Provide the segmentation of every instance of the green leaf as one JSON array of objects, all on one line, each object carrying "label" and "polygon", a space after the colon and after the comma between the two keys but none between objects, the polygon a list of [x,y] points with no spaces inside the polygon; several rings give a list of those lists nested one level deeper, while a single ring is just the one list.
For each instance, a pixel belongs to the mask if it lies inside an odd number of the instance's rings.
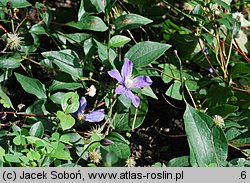
[{"label": "green leaf", "polygon": [[15,110],[10,99],[5,93],[2,89],[0,85],[0,99],[1,97],[3,101],[1,102],[0,103],[3,103],[3,106],[7,108],[11,107],[14,111]]},{"label": "green leaf", "polygon": [[100,13],[101,12],[105,12],[106,2],[106,0],[85,0],[84,5],[84,6],[85,11],[92,13],[90,12],[96,12]]},{"label": "green leaf", "polygon": [[182,58],[191,58],[199,52],[201,51],[200,45],[198,44],[199,38],[195,36],[192,34],[184,34],[182,35],[178,34],[174,34],[172,35],[173,45],[178,51]]},{"label": "green leaf", "polygon": [[16,53],[12,55],[6,54],[0,57],[0,69],[12,69],[17,68],[19,67],[22,60],[23,60],[20,54]]},{"label": "green leaf", "polygon": [[12,163],[20,163],[20,161],[18,157],[12,154],[6,154],[5,157],[6,161]]},{"label": "green leaf", "polygon": [[230,12],[231,11],[230,4],[228,4],[225,2],[221,0],[215,0],[215,4],[216,2],[217,4],[222,6],[224,8]]},{"label": "green leaf", "polygon": [[227,155],[228,149],[227,140],[223,131],[223,130],[213,125],[213,121],[211,117],[210,117],[204,113],[198,111],[192,107],[187,103],[186,109],[184,115],[184,119],[185,129],[187,136],[189,145],[192,152],[190,157],[190,161],[192,165],[196,164],[201,167],[208,167],[212,164],[216,164],[219,166],[224,166],[226,162]]},{"label": "green leaf", "polygon": [[176,79],[174,80],[180,79],[180,72],[176,66],[172,64],[160,64],[159,67],[163,69],[162,78],[165,83],[168,83],[174,79]]},{"label": "green leaf", "polygon": [[131,39],[125,36],[121,35],[117,35],[113,36],[110,40],[109,45],[111,47],[118,47],[122,46],[130,41]]},{"label": "green leaf", "polygon": [[124,109],[115,114],[114,115],[113,120],[112,127],[118,131],[127,131],[132,129],[133,127],[133,122],[134,124],[134,128],[138,128],[143,122],[148,111],[148,102],[146,97],[142,96],[139,98],[141,99],[140,104],[137,110],[136,109],[132,104],[130,108],[128,108]]},{"label": "green leaf", "polygon": [[7,3],[10,2],[12,3],[12,6],[10,7],[15,8],[24,8],[32,5],[26,0],[1,0],[0,7],[6,7]]},{"label": "green leaf", "polygon": [[5,151],[0,145],[0,161],[4,162]]},{"label": "green leaf", "polygon": [[73,44],[76,43],[80,43],[84,41],[85,40],[86,40],[91,37],[91,34],[83,33],[72,33],[68,34],[65,34],[59,35],[63,37],[68,41]]},{"label": "green leaf", "polygon": [[36,101],[27,108],[25,112],[27,113],[36,114],[45,114],[45,115],[49,113],[47,110],[46,112],[45,103],[47,101],[43,100],[38,100]]},{"label": "green leaf", "polygon": [[199,88],[196,81],[190,80],[186,80],[185,83],[186,88],[190,91],[197,91]]},{"label": "green leaf", "polygon": [[62,100],[61,104],[62,108],[65,113],[74,113],[79,107],[79,95],[75,92],[69,92],[65,94]]},{"label": "green leaf", "polygon": [[166,92],[166,95],[170,97],[178,100],[182,100],[182,96],[180,90],[181,92],[181,82],[177,80],[175,80],[173,84],[170,86]]},{"label": "green leaf", "polygon": [[59,140],[61,142],[65,143],[70,144],[70,137],[66,134],[65,134],[61,136]]},{"label": "green leaf", "polygon": [[33,25],[29,31],[29,32],[34,34],[39,35],[47,34],[46,31],[41,24],[36,24],[34,25]]},{"label": "green leaf", "polygon": [[66,114],[61,111],[57,111],[57,117],[59,118],[62,129],[65,130],[69,129],[74,126],[75,122],[75,120],[70,114]]},{"label": "green leaf", "polygon": [[189,167],[191,166],[189,160],[189,156],[181,156],[183,157],[179,157],[171,159],[167,164],[167,167]]},{"label": "green leaf", "polygon": [[69,152],[61,149],[55,149],[53,153],[48,155],[50,156],[48,157],[53,157],[58,159],[67,160],[72,160],[71,156]]},{"label": "green leaf", "polygon": [[125,14],[127,15],[122,15],[115,19],[114,23],[116,31],[117,30],[121,30],[137,28],[139,27],[153,22],[153,21],[145,17],[135,14]]},{"label": "green leaf", "polygon": [[40,159],[41,158],[41,154],[40,156],[39,152],[32,150],[30,150],[27,154],[27,158],[32,161],[35,160],[36,161]]},{"label": "green leaf", "polygon": [[21,135],[16,136],[13,140],[13,143],[18,146],[19,145],[21,145]]},{"label": "green leaf", "polygon": [[85,148],[85,146],[84,148],[85,143],[82,137],[83,136],[81,136],[77,133],[68,133],[62,136],[68,136],[69,140],[69,143],[74,145],[73,146],[73,147],[78,156],[80,156]]},{"label": "green leaf", "polygon": [[71,27],[73,27],[80,30],[89,30],[103,32],[107,30],[108,28],[105,24],[102,19],[96,16],[88,16],[83,18],[78,22],[73,22],[73,21],[66,24],[67,25]]},{"label": "green leaf", "polygon": [[109,64],[113,67],[115,68],[114,61],[117,57],[117,53],[111,48],[107,48],[109,47],[107,46],[106,45],[95,40],[94,40],[97,45],[98,53],[100,59],[107,65],[109,65]]},{"label": "green leaf", "polygon": [[136,88],[132,90],[135,91],[137,93],[138,93],[151,97],[155,99],[158,99],[154,92],[153,91],[150,86],[147,86],[143,88]]},{"label": "green leaf", "polygon": [[13,143],[16,145],[25,145],[26,143],[25,136],[20,134],[19,134],[13,139]]},{"label": "green leaf", "polygon": [[131,105],[131,100],[127,100],[129,99],[124,95],[126,94],[121,94],[118,98],[119,102],[121,102],[122,103],[124,107],[129,108]]},{"label": "green leaf", "polygon": [[224,105],[220,105],[215,107],[210,107],[208,110],[208,114],[211,116],[215,115],[219,115],[223,117],[227,117],[226,116],[235,112],[240,108],[237,106],[226,104],[222,104]]},{"label": "green leaf", "polygon": [[248,77],[250,80],[250,65],[249,63],[245,63],[239,62],[235,64],[230,70],[230,75],[233,79],[238,78]]},{"label": "green leaf", "polygon": [[86,0],[81,0],[80,7],[78,13],[78,21],[80,21],[86,12],[85,13],[84,5],[84,1]]},{"label": "green leaf", "polygon": [[43,122],[38,122],[34,124],[31,126],[31,127],[29,132],[30,136],[39,137],[37,138],[42,138],[42,137],[44,133],[44,127],[42,123]]},{"label": "green leaf", "polygon": [[49,91],[55,91],[64,89],[69,90],[73,90],[84,87],[82,85],[82,84],[74,82],[75,83],[68,83],[55,80],[53,80],[53,81],[49,88]]},{"label": "green leaf", "polygon": [[73,51],[68,49],[64,50],[58,51],[53,51],[43,52],[42,55],[54,63],[63,71],[73,76],[73,79],[80,79],[82,76],[82,67],[81,67],[78,55]]},{"label": "green leaf", "polygon": [[232,95],[232,92],[230,88],[225,87],[218,85],[212,85],[209,89],[207,94],[206,96],[206,100],[208,104],[210,107],[214,107],[219,105],[226,104],[228,100],[229,100]]},{"label": "green leaf", "polygon": [[21,85],[22,87],[26,92],[34,95],[38,97],[37,98],[41,99],[45,99],[47,98],[46,93],[45,86],[37,79],[32,78],[25,76],[22,75],[17,73],[14,73],[16,77],[16,78]]},{"label": "green leaf", "polygon": [[104,147],[103,148],[109,152],[111,152],[115,154],[118,157],[122,159],[128,159],[128,156],[129,158],[131,151],[130,153],[130,148],[123,136],[116,132],[110,132],[108,136],[104,137],[106,138],[113,141],[114,143],[114,144]]},{"label": "green leaf", "polygon": [[124,56],[128,58],[133,62],[134,66],[135,67],[141,67],[146,66],[151,63],[157,59],[167,50],[172,46],[168,44],[164,44],[156,42],[148,41],[144,41],[146,42],[141,42],[137,44],[130,48],[128,52]]},{"label": "green leaf", "polygon": [[61,101],[65,94],[64,92],[56,92],[58,93],[54,93],[54,94],[50,96],[50,100],[54,102],[56,104],[57,104],[61,105]]}]

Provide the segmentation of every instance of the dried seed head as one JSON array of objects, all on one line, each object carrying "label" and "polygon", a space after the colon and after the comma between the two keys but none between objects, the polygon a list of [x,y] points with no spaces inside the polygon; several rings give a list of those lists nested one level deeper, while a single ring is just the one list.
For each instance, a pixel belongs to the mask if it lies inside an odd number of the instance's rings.
[{"label": "dried seed head", "polygon": [[89,152],[88,156],[89,156],[91,162],[96,163],[94,164],[99,164],[102,158],[101,155],[102,154],[98,151],[100,150],[94,150],[90,152]]},{"label": "dried seed head", "polygon": [[18,34],[14,33],[10,33],[8,34],[7,43],[7,47],[9,47],[11,51],[12,50],[20,50],[21,48],[21,44],[23,43],[22,39],[24,38],[22,37],[18,37]]},{"label": "dried seed head", "polygon": [[213,121],[215,124],[217,126],[221,128],[225,126],[224,121],[224,119],[220,116],[219,115],[215,115],[213,119]]},{"label": "dried seed head", "polygon": [[135,167],[136,162],[135,161],[133,157],[130,157],[130,158],[126,160],[126,165],[124,166],[131,167]]}]

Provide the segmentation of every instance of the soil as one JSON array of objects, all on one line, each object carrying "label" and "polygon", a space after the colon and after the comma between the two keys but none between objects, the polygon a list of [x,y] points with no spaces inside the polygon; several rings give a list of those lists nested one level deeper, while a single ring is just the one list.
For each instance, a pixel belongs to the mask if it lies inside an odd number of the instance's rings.
[{"label": "soil", "polygon": [[185,108],[184,103],[180,101],[174,100],[163,95],[166,90],[166,85],[159,79],[154,79],[152,86],[155,90],[158,100],[153,99],[149,97],[149,111],[144,122],[143,122],[142,126],[135,130],[130,138],[131,144],[132,155],[136,161],[136,166],[150,166],[157,162],[166,163],[171,159],[177,157],[188,155],[189,153],[187,138],[185,134],[183,122],[182,118]]}]

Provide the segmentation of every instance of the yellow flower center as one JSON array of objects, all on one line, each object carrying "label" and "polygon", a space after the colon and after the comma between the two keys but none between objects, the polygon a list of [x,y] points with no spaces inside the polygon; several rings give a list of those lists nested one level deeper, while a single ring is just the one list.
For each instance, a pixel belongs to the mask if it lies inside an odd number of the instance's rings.
[{"label": "yellow flower center", "polygon": [[77,117],[79,121],[84,121],[85,119],[85,115],[81,113],[79,113],[78,112]]}]

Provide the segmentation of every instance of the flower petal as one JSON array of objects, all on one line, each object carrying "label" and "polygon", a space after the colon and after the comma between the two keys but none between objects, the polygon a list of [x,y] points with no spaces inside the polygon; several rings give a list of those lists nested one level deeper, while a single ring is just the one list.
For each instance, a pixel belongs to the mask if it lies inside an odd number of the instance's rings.
[{"label": "flower petal", "polygon": [[80,100],[80,104],[78,110],[72,114],[72,116],[77,117],[79,113],[83,114],[87,104],[87,103],[86,99],[83,95]]},{"label": "flower petal", "polygon": [[152,81],[149,76],[139,76],[133,79],[133,86],[130,88],[142,88],[146,86],[150,86],[152,83]]},{"label": "flower petal", "polygon": [[126,89],[123,85],[119,85],[116,89],[115,93],[117,94],[121,94],[125,93]]},{"label": "flower petal", "polygon": [[77,112],[80,113],[82,113],[83,114],[85,109],[87,105],[87,102],[85,97],[83,95],[80,100],[80,104],[79,108]]},{"label": "flower petal", "polygon": [[127,89],[125,93],[126,96],[131,99],[134,106],[137,107],[138,107],[140,102],[140,98],[134,94],[128,89]]},{"label": "flower petal", "polygon": [[114,70],[108,71],[108,73],[110,76],[110,77],[114,78],[120,83],[122,83],[122,78],[118,70],[116,69],[112,69]]},{"label": "flower petal", "polygon": [[92,122],[99,122],[103,120],[105,116],[104,113],[104,109],[98,109],[100,110],[96,110],[89,113],[85,115],[85,121]]},{"label": "flower petal", "polygon": [[132,61],[131,61],[127,58],[125,58],[125,60],[121,70],[121,73],[122,77],[124,80],[124,82],[127,77],[131,77],[133,68],[133,64]]}]

